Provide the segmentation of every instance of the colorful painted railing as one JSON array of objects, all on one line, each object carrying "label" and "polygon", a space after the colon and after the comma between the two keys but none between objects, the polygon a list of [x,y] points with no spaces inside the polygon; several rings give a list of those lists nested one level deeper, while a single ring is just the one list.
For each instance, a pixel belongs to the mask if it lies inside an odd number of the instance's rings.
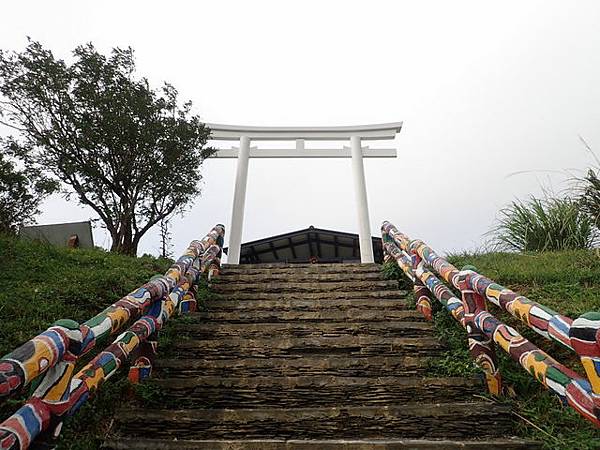
[{"label": "colorful painted railing", "polygon": [[[467,331],[469,349],[475,361],[485,373],[489,391],[497,396],[501,393],[502,385],[493,343],[497,344],[517,362],[546,387],[558,395],[562,402],[569,405],[594,424],[600,427],[600,312],[589,312],[574,320],[516,293],[476,272],[472,266],[459,270],[421,241],[412,239],[398,231],[390,222],[383,222],[382,229],[384,252],[386,260],[395,260],[403,271],[413,282],[417,309],[422,312],[427,320],[432,320],[433,298],[437,299]],[[587,375],[583,376],[561,364],[521,335],[513,328],[504,324],[487,311],[486,299],[512,315],[544,337],[557,342],[577,353]],[[460,293],[460,299],[455,295],[452,287]]]},{"label": "colorful painted railing", "polygon": [[[0,424],[0,449],[26,449],[38,438],[50,439],[59,434],[64,419],[77,411],[96,390],[126,362],[130,359],[129,379],[135,383],[150,375],[156,344],[157,333],[175,312],[186,313],[196,309],[196,287],[201,275],[206,273],[209,279],[218,274],[225,232],[223,225],[216,225],[202,241],[193,241],[185,252],[163,276],[158,276],[118,301],[93,318],[81,324],[70,320],[59,320],[44,332],[30,340],[0,360],[0,401],[32,385],[33,391],[27,402],[10,417]],[[75,374],[76,362],[99,343],[120,332],[113,342]]]}]

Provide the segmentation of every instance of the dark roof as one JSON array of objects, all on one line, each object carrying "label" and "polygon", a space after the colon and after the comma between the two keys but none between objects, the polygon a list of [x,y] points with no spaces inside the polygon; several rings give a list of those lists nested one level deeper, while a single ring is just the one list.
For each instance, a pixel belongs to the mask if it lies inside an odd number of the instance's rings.
[{"label": "dark roof", "polygon": [[[359,238],[357,234],[311,227],[308,228],[244,243],[241,246],[240,263],[271,263],[275,262],[290,263],[305,263],[315,258],[319,262],[360,262]],[[382,263],[383,257],[381,238],[372,237],[375,262]],[[227,253],[227,248],[223,250]]]}]

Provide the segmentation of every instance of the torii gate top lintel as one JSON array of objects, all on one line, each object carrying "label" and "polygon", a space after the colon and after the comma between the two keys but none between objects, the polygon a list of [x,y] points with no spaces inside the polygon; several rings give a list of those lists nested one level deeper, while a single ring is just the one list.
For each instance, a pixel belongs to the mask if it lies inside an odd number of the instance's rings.
[{"label": "torii gate top lintel", "polygon": [[392,140],[401,130],[403,122],[394,122],[392,123],[350,126],[283,127],[244,126],[207,123],[211,131],[211,140],[237,140],[244,136],[253,140],[293,140],[297,139],[312,140],[340,140],[349,139],[353,136],[358,136],[364,140]]},{"label": "torii gate top lintel", "polygon": [[[402,129],[402,121],[392,123],[352,126],[300,127],[278,127],[242,126],[206,123],[211,131],[210,140],[230,141],[239,140],[239,146],[226,149],[220,148],[213,157],[220,158],[237,158],[237,167],[230,232],[228,263],[239,264],[249,158],[351,158],[358,216],[361,262],[370,263],[374,262],[370,229],[363,158],[396,158],[396,149],[369,148],[362,146],[361,140],[393,140]],[[349,141],[350,147],[316,149],[305,148],[304,140],[313,141]],[[295,149],[286,148],[278,149],[251,147],[251,141],[296,141]]]}]

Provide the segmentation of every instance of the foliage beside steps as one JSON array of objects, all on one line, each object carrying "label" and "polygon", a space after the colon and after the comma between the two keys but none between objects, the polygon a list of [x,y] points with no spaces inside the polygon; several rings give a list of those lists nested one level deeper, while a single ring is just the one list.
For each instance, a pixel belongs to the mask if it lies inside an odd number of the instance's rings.
[{"label": "foliage beside steps", "polygon": [[[456,266],[473,265],[481,273],[531,299],[571,317],[576,317],[585,312],[593,310],[600,311],[600,256],[598,252],[581,250],[556,252],[453,254],[447,259]],[[600,448],[600,431],[582,418],[570,408],[562,406],[558,400],[502,352],[498,352],[501,370],[505,381],[510,387],[505,397],[499,401],[510,405],[522,418],[515,416],[518,425],[516,430],[519,436],[544,442],[547,449],[573,449],[590,450]],[[435,315],[436,333],[450,346],[445,359],[434,361],[431,368],[442,375],[457,376],[478,372],[468,353],[465,333],[444,310]],[[520,331],[524,336],[568,366],[580,371],[579,360],[570,352],[542,338],[507,314],[490,305],[490,308],[497,317]],[[401,274],[394,267],[384,267],[385,272],[392,278]]]},{"label": "foliage beside steps", "polygon": [[[66,318],[80,321],[88,319],[158,273],[164,273],[171,261],[146,256],[135,258],[107,252],[100,249],[70,249],[56,247],[45,243],[20,240],[0,234],[0,311],[2,315],[2,326],[0,330],[0,353],[3,355],[45,329],[56,320]],[[59,442],[58,449],[97,449],[110,423],[112,412],[117,404],[122,401],[130,389],[127,382],[122,378],[112,379],[104,386],[95,400],[85,405],[74,418],[68,421]],[[15,398],[0,406],[0,415],[6,417],[21,405],[23,399]]]}]

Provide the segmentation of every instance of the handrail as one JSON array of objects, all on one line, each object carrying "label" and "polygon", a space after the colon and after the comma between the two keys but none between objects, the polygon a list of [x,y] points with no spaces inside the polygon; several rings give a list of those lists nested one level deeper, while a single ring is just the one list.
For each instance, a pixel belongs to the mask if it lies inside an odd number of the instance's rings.
[{"label": "handrail", "polygon": [[[588,312],[574,320],[515,293],[478,273],[469,266],[459,270],[420,240],[412,240],[387,221],[381,225],[385,257],[395,260],[409,278],[414,282],[418,309],[431,321],[431,295],[440,301],[467,330],[470,353],[485,373],[489,391],[497,396],[501,391],[501,380],[492,343],[496,343],[540,382],[595,425],[600,426],[600,312]],[[487,311],[486,299],[515,317],[546,338],[560,343],[578,354],[586,373],[585,377],[561,364],[523,337],[514,329],[504,324]],[[460,292],[462,298],[455,297],[453,293],[428,267],[437,272],[445,282]]]},{"label": "handrail", "polygon": [[[558,313],[547,307],[518,294],[482,275],[478,274],[466,279],[469,288],[509,313],[539,334],[548,339],[553,340],[574,351],[569,338],[569,331],[574,320]],[[415,252],[440,274],[444,280],[459,290],[459,270],[447,261],[436,254],[434,250],[418,239],[409,243],[406,236],[396,230],[393,237],[396,243],[400,242],[406,247]],[[387,228],[394,227],[388,221]]]},{"label": "handrail", "polygon": [[[196,285],[201,274],[206,273],[209,279],[218,274],[224,239],[225,226],[218,224],[200,241],[193,241],[185,252],[168,270],[163,276],[158,276],[113,304],[96,316],[80,325],[70,320],[58,320],[47,330],[0,359],[0,398],[6,398],[21,391],[35,380],[36,388],[24,405],[0,425],[0,449],[27,449],[40,434],[58,434],[64,418],[75,413],[95,391],[129,359],[133,359],[129,374],[130,381],[137,382],[150,375],[153,357],[156,351],[156,334],[176,311],[182,313],[194,311],[196,307]],[[114,341],[74,375],[75,366],[79,358],[93,349],[98,341],[121,331]]]}]

